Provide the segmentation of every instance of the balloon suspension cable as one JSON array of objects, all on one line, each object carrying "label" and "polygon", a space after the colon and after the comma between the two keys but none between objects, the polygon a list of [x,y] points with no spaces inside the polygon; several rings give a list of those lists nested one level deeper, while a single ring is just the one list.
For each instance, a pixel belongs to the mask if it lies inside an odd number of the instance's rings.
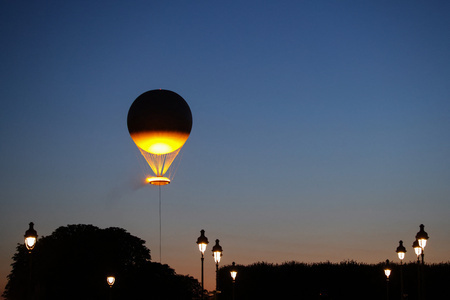
[{"label": "balloon suspension cable", "polygon": [[162,250],[162,230],[161,213],[161,185],[159,185],[159,249],[160,259],[160,263],[162,263],[162,259],[161,258],[162,254],[161,248]]}]

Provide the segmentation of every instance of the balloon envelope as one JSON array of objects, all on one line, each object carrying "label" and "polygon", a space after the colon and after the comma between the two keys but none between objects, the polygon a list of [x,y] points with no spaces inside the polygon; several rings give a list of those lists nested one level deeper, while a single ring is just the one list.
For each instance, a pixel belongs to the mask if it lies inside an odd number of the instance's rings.
[{"label": "balloon envelope", "polygon": [[129,110],[127,120],[128,129],[131,137],[138,147],[149,153],[159,155],[173,152],[182,147],[188,138],[192,127],[192,116],[190,108],[184,99],[176,93],[168,90],[151,90],[142,94],[134,101]]}]

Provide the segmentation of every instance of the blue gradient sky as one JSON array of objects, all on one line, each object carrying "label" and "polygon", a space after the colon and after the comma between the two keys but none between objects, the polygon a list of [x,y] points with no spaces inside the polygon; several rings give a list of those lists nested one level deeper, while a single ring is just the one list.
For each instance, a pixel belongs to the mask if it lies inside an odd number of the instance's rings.
[{"label": "blue gradient sky", "polygon": [[205,286],[214,289],[214,266],[210,251],[217,237],[224,249],[223,264],[247,264],[262,261],[279,263],[292,260],[308,262],[354,260],[370,263],[396,259],[395,249],[402,238],[408,251],[406,261],[415,260],[411,245],[422,222],[431,237],[425,253],[428,263],[450,260],[450,139],[450,1],[315,1],[179,1],[76,1],[0,1],[0,97],[1,101],[0,190],[0,292],[4,287],[17,242],[21,243],[29,222],[34,221],[39,235],[48,235],[59,226],[83,223],[103,227],[118,226],[147,241],[155,262],[159,260],[158,187],[139,186],[144,162],[127,132],[126,119],[128,108],[137,96],[148,90],[160,88],[176,91],[190,104],[194,122],[190,138],[185,145],[173,183],[162,188],[163,233],[162,260],[180,273],[200,278],[200,254],[195,242],[203,227],[210,242],[205,263]]}]

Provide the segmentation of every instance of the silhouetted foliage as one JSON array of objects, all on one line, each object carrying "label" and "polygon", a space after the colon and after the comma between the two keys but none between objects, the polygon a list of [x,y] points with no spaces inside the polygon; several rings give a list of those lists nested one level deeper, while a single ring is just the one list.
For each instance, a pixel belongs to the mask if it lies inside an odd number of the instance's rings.
[{"label": "silhouetted foliage", "polygon": [[[56,229],[50,236],[40,238],[34,250],[29,254],[24,245],[18,245],[16,253],[13,258],[12,269],[3,296],[9,300],[34,299],[38,300],[68,299],[109,299],[110,295],[114,299],[191,299],[199,295],[201,288],[197,280],[191,277],[178,275],[169,266],[151,262],[150,250],[144,245],[145,241],[133,236],[121,228],[114,228],[100,229],[91,225],[70,225]],[[107,285],[106,278],[110,273],[116,277],[116,281],[112,288]]]},{"label": "silhouetted foliage", "polygon": [[[280,265],[261,262],[247,266],[239,265],[235,266],[238,272],[235,284],[235,299],[310,299],[347,300],[356,299],[375,300],[386,299],[388,289],[384,272],[385,263],[373,264],[366,264],[353,261],[345,261],[340,263],[332,263],[328,262],[307,264],[296,262],[287,262]],[[442,263],[423,266],[423,282],[425,299],[448,299],[448,293],[445,288],[450,280],[450,263]],[[416,300],[418,292],[418,266],[415,262],[403,265],[404,292],[408,295],[408,300]],[[220,300],[232,299],[232,280],[230,274],[230,264],[219,269],[219,280]],[[390,299],[400,299],[400,264],[391,264],[390,267],[392,271],[389,282],[389,291]]]}]

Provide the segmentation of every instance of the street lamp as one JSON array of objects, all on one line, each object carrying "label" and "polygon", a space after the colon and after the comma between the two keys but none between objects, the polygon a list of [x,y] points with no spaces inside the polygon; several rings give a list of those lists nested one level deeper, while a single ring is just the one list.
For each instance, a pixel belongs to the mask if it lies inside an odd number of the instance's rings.
[{"label": "street lamp", "polygon": [[110,289],[109,296],[110,300],[112,299],[112,293],[111,291],[113,286],[115,282],[115,277],[111,275],[109,276],[108,276],[106,280],[107,280],[107,284],[109,285]]},{"label": "street lamp", "polygon": [[400,270],[401,284],[401,299],[404,299],[404,293],[403,274],[403,266],[402,262],[405,257],[406,249],[403,245],[403,241],[401,239],[399,242],[399,246],[397,247],[396,252],[401,262]]},{"label": "street lamp", "polygon": [[422,248],[419,244],[419,243],[417,239],[413,242],[412,246],[414,249],[415,253],[417,256],[417,262],[420,263],[420,256],[422,253]]},{"label": "street lamp", "polygon": [[413,242],[412,248],[413,246],[415,253],[417,256],[417,262],[418,278],[417,282],[418,290],[418,299],[421,299],[421,283],[420,264],[420,256],[422,253],[422,246],[421,248],[417,239]]},{"label": "street lamp", "polygon": [[115,282],[115,277],[113,276],[108,276],[107,278],[107,282],[110,287],[111,289],[114,284]]},{"label": "street lamp", "polygon": [[232,266],[230,272],[230,274],[232,278],[232,279],[234,283],[237,275],[237,272],[235,264],[235,262],[232,262]]},{"label": "street lamp", "polygon": [[202,300],[204,297],[204,253],[206,249],[208,242],[209,244],[207,237],[203,234],[205,234],[205,229],[204,231],[202,228],[200,237],[197,239],[197,243],[199,247],[199,249],[201,253],[201,282],[202,292],[201,290],[202,296],[201,294]]},{"label": "street lamp", "polygon": [[218,267],[220,260],[222,256],[223,249],[222,248],[219,244],[219,239],[216,239],[216,244],[213,246],[212,250],[216,267],[216,296],[217,298],[217,293],[219,293],[218,286]]},{"label": "street lamp", "polygon": [[420,226],[420,230],[416,235],[416,240],[418,241],[418,245],[422,248],[421,254],[422,260],[422,264],[424,264],[424,249],[427,243],[428,238],[429,238],[427,233],[424,230],[424,226],[422,223]]},{"label": "street lamp", "polygon": [[214,260],[216,264],[217,267],[219,263],[222,256],[223,249],[222,248],[219,244],[219,239],[216,239],[216,243],[213,247],[212,250],[214,258]]},{"label": "street lamp", "polygon": [[29,223],[29,228],[25,233],[24,237],[25,243],[26,248],[28,249],[30,253],[34,248],[36,244],[38,235],[37,234],[36,230],[33,229],[34,223],[32,222]]},{"label": "street lamp", "polygon": [[389,277],[391,273],[391,270],[389,264],[389,260],[386,260],[386,265],[384,271],[385,274],[387,278],[387,281],[389,281]]},{"label": "street lamp", "polygon": [[389,277],[391,273],[391,270],[389,264],[389,260],[386,260],[386,265],[384,269],[384,272],[386,276],[386,284],[387,292],[386,296],[387,295],[386,299],[389,300]]},{"label": "street lamp", "polygon": [[397,247],[396,252],[397,253],[400,260],[401,260],[401,265],[402,263],[402,262],[405,257],[406,249],[403,245],[403,241],[401,239],[399,242],[399,246]]},{"label": "street lamp", "polygon": [[231,266],[230,274],[232,278],[232,299],[234,300],[235,298],[235,282],[237,274],[236,265],[235,267],[235,262],[232,262],[232,268]]},{"label": "street lamp", "polygon": [[[418,281],[419,295],[419,299],[423,299],[424,298],[423,291],[424,293],[423,286],[423,277],[424,253],[424,249],[427,243],[428,238],[429,238],[428,234],[424,231],[424,225],[422,224],[418,227],[420,227],[420,231],[416,234],[416,240],[414,245],[413,243],[413,247],[415,244],[415,249],[418,259]],[[419,256],[421,256],[422,262],[422,266],[421,268],[420,265]],[[422,268],[422,272],[420,269]]]},{"label": "street lamp", "polygon": [[36,244],[38,235],[37,234],[36,230],[33,228],[34,224],[35,223],[31,222],[29,224],[29,229],[25,231],[24,240],[25,245],[28,250],[29,254],[29,286],[28,291],[30,296],[30,300],[34,298],[33,292],[32,273],[32,251],[34,248]]}]

